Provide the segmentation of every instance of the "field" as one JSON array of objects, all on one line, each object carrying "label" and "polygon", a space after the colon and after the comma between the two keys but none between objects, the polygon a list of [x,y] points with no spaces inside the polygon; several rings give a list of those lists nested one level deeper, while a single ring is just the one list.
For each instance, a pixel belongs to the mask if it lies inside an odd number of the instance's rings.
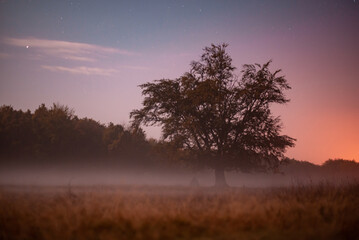
[{"label": "field", "polygon": [[200,187],[196,188],[184,187],[143,186],[49,187],[25,187],[3,186],[0,191],[0,239],[79,239],[147,239],[285,239],[359,239],[359,184],[351,184],[344,186],[335,186],[327,184],[272,188],[230,188],[222,190]]}]

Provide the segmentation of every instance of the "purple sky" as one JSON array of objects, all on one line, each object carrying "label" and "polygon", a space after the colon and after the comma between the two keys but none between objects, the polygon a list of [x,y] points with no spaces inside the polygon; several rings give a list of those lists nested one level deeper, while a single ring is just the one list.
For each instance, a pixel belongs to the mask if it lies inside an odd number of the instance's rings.
[{"label": "purple sky", "polygon": [[[287,151],[287,156],[320,164],[329,158],[359,159],[359,0],[275,1],[107,1],[12,1],[0,0],[0,104],[12,105],[16,109],[35,110],[42,102],[49,106],[54,102],[64,104],[74,109],[78,117],[89,117],[104,123],[110,122],[128,124],[130,111],[141,106],[142,99],[139,84],[161,78],[175,78],[189,70],[189,63],[193,60],[198,60],[203,48],[213,43],[229,43],[228,50],[239,72],[243,63],[263,63],[273,58],[272,69],[281,68],[293,89],[286,93],[292,101],[284,106],[274,106],[275,114],[281,115],[284,125],[283,133],[298,139],[296,147]],[[149,137],[158,137],[161,130],[150,128],[146,132]]]}]

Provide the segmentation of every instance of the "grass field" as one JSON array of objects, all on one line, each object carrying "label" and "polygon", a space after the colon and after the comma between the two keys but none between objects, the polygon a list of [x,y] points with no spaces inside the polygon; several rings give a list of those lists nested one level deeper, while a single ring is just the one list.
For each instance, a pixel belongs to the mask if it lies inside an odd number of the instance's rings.
[{"label": "grass field", "polygon": [[79,239],[182,239],[359,239],[359,184],[341,186],[323,185],[285,187],[281,188],[230,188],[223,190],[206,188],[131,186],[109,187],[7,187],[3,186],[0,191],[0,239]]}]

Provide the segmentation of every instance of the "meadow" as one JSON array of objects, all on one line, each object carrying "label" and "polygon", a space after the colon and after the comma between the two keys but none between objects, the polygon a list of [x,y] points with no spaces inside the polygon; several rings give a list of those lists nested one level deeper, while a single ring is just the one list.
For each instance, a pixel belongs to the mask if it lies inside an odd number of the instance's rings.
[{"label": "meadow", "polygon": [[0,239],[62,239],[90,240],[95,239],[147,239],[258,239],[359,239],[359,184],[336,185],[326,184],[315,184],[270,188],[248,188],[244,187],[221,189],[206,187],[155,186],[94,186],[36,187],[2,186],[0,190]]}]

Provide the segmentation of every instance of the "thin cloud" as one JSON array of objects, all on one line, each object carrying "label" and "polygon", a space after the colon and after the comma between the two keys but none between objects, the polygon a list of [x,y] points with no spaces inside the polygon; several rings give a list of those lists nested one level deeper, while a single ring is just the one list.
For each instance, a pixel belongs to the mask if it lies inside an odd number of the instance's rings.
[{"label": "thin cloud", "polygon": [[117,73],[119,72],[115,69],[109,68],[97,68],[82,66],[76,67],[72,67],[56,66],[42,65],[41,67],[44,69],[49,70],[55,72],[64,72],[73,74],[90,75],[110,76]]},{"label": "thin cloud", "polygon": [[[140,55],[134,52],[84,43],[52,40],[35,38],[3,38],[1,42],[10,46],[22,48],[27,51],[30,51],[32,57],[36,56],[37,60],[47,61],[39,65],[41,68],[49,71],[66,73],[71,74],[104,76],[112,76],[118,73],[118,69],[138,70],[139,71],[148,70],[149,68],[141,66],[124,65],[120,66],[112,63],[106,68],[93,65],[98,60],[106,60],[106,58],[112,58],[117,55],[120,55],[128,57]],[[58,59],[63,59],[72,62],[66,66],[54,62],[49,64],[49,61]],[[0,56],[0,58],[5,56]]]},{"label": "thin cloud", "polygon": [[45,55],[53,57],[58,57],[71,60],[78,61],[82,61],[91,62],[95,61],[96,57],[116,54],[126,56],[135,56],[140,54],[126,50],[106,47],[91,44],[75,42],[53,40],[34,38],[4,38],[3,43],[11,46],[27,48],[36,50]]},{"label": "thin cloud", "polygon": [[93,58],[88,57],[72,56],[68,56],[66,57],[65,58],[65,59],[70,60],[78,61],[89,62],[93,62],[97,61]]}]

